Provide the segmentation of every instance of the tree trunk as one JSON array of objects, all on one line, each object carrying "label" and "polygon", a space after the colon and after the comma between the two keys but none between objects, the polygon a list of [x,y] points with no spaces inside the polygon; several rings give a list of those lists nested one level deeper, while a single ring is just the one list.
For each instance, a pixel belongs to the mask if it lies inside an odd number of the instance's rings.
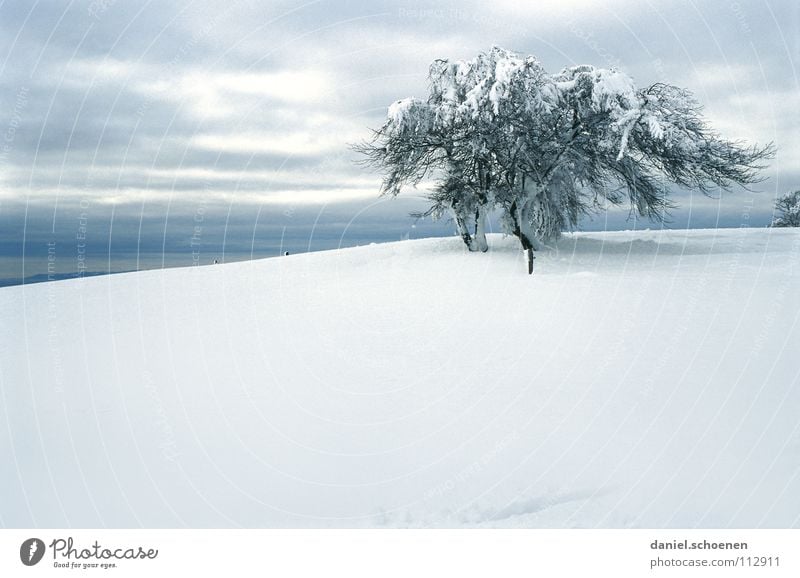
[{"label": "tree trunk", "polygon": [[469,250],[470,251],[476,251],[475,243],[471,235],[470,235],[468,227],[463,216],[461,216],[454,208],[453,212],[459,235],[462,239]]},{"label": "tree trunk", "polygon": [[488,251],[488,244],[486,238],[486,208],[481,204],[476,211],[475,218],[475,231],[474,240],[475,250],[483,252]]},{"label": "tree trunk", "polygon": [[517,235],[520,240],[523,249],[526,253],[528,270],[529,275],[533,273],[533,266],[535,257],[533,253],[534,249],[533,244],[526,234],[524,233],[518,228],[517,231]]},{"label": "tree trunk", "polygon": [[509,212],[513,219],[514,228],[512,232],[519,239],[523,249],[526,253],[528,269],[528,275],[533,274],[533,263],[535,258],[533,251],[537,249],[539,245],[531,228],[522,214],[522,210],[518,210],[516,200],[512,205]]}]

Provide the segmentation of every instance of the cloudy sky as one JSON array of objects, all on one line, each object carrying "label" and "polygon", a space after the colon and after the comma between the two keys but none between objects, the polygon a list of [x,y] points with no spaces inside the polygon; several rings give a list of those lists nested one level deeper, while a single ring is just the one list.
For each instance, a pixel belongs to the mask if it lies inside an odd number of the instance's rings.
[{"label": "cloudy sky", "polygon": [[[777,143],[778,155],[753,194],[741,191],[713,200],[682,192],[672,226],[731,226],[768,224],[775,195],[800,184],[800,92],[796,67],[800,50],[800,9],[794,0],[684,1],[582,0],[465,2],[287,1],[177,1],[173,2],[0,0],[0,265],[0,278],[14,276],[25,253],[25,274],[41,273],[48,241],[57,245],[60,268],[74,268],[78,253],[76,235],[85,228],[95,269],[113,251],[116,269],[144,266],[141,255],[160,256],[163,264],[190,250],[193,233],[202,236],[203,260],[219,253],[268,255],[290,247],[293,251],[450,232],[448,224],[415,223],[406,216],[423,201],[417,196],[398,201],[377,200],[379,177],[356,165],[348,146],[382,123],[388,104],[401,97],[425,95],[427,65],[435,58],[465,59],[496,45],[537,56],[549,71],[581,63],[623,69],[641,86],[661,80],[689,88],[704,105],[709,120],[725,137]],[[631,228],[625,213],[598,216],[587,228]]]}]

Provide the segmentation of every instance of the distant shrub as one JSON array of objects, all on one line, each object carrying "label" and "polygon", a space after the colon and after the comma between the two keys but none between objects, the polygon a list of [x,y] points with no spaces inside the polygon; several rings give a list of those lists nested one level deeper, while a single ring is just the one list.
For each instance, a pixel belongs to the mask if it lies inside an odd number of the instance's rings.
[{"label": "distant shrub", "polygon": [[775,209],[779,214],[772,222],[773,227],[800,227],[800,189],[792,192],[789,192],[778,198],[775,204]]}]

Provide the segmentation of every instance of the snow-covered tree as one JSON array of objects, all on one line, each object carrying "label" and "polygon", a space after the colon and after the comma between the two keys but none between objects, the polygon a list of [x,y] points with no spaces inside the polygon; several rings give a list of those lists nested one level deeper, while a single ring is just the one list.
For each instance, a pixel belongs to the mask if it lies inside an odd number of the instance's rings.
[{"label": "snow-covered tree", "polygon": [[525,57],[497,47],[468,61],[437,60],[430,66],[428,99],[405,99],[390,105],[388,119],[369,141],[356,148],[366,155],[366,162],[384,172],[383,193],[395,195],[405,186],[415,186],[426,178],[433,178],[436,184],[429,196],[433,204],[425,214],[437,217],[452,213],[460,235],[471,251],[486,251],[486,215],[497,209],[504,232],[517,237],[528,256],[528,271],[532,272],[534,250],[577,226],[581,216],[600,210],[604,205],[629,202],[634,213],[661,220],[669,209],[668,182],[709,194],[716,189],[757,182],[759,170],[774,151],[772,146],[758,147],[722,139],[713,132],[702,117],[701,108],[686,90],[660,83],[638,90],[631,78],[621,72],[586,66],[570,67],[554,75],[548,74],[534,56]]},{"label": "snow-covered tree", "polygon": [[775,210],[781,214],[774,219],[771,226],[776,227],[800,227],[800,190],[788,192],[778,198],[775,204]]}]

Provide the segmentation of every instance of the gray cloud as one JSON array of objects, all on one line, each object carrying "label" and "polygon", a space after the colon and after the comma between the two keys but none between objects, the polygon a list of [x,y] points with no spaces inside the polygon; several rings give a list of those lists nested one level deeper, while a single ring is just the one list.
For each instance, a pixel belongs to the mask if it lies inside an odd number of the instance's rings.
[{"label": "gray cloud", "polygon": [[[76,3],[11,1],[0,4],[0,216],[9,224],[15,204],[26,199],[43,224],[57,201],[61,211],[74,210],[84,198],[99,207],[162,206],[171,197],[191,221],[192,207],[206,200],[258,207],[263,204],[304,207],[340,202],[343,216],[376,198],[378,178],[354,164],[355,156],[346,146],[382,122],[388,104],[401,97],[425,94],[427,65],[436,57],[465,58],[496,44],[538,56],[550,71],[578,63],[621,67],[641,84],[663,80],[691,88],[706,107],[707,114],[724,135],[760,142],[776,141],[780,152],[755,195],[736,193],[719,202],[681,193],[675,223],[738,223],[744,202],[752,201],[753,223],[767,222],[775,195],[798,184],[800,149],[797,108],[800,102],[795,56],[798,51],[800,8],[789,2],[659,2],[567,0],[526,4],[512,1],[480,2],[209,2],[133,3],[110,0],[86,0]],[[388,209],[400,229],[409,225],[404,211]],[[297,212],[295,222],[310,227],[312,210]],[[616,213],[610,222],[623,228],[627,222]],[[604,218],[585,223],[595,228]]]}]

